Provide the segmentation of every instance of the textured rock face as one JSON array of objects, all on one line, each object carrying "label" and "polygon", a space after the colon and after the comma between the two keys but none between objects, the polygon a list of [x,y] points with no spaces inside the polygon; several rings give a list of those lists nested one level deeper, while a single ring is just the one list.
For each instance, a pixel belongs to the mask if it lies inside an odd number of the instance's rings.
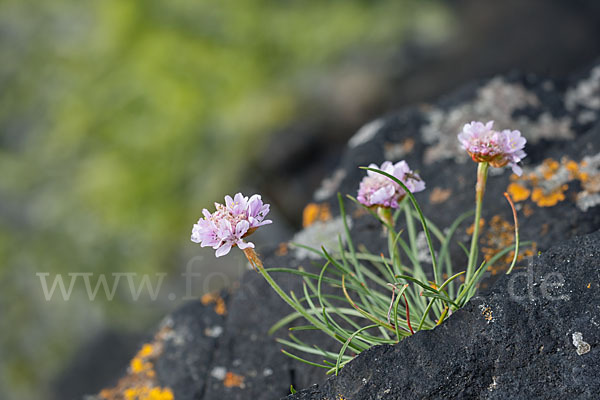
[{"label": "textured rock face", "polygon": [[530,266],[500,279],[489,292],[474,298],[440,327],[430,331],[422,331],[394,346],[378,346],[362,353],[336,376],[320,385],[287,397],[291,400],[352,399],[564,399],[568,398],[595,399],[600,392],[600,381],[597,377],[600,370],[600,280],[600,233],[595,233],[552,248],[535,259]]},{"label": "textured rock face", "polygon": [[[517,201],[522,239],[536,242],[533,248],[524,249],[530,256],[542,252],[528,270],[524,259],[512,277],[500,279],[489,294],[479,296],[434,331],[421,332],[397,345],[370,349],[344,368],[340,375],[296,395],[293,399],[464,398],[593,398],[600,390],[596,377],[600,371],[598,357],[599,292],[598,258],[600,250],[597,233],[551,250],[557,242],[600,230],[600,107],[600,76],[595,67],[563,84],[530,76],[514,75],[493,78],[464,88],[432,105],[410,108],[368,124],[353,137],[340,164],[313,197],[326,212],[315,212],[319,221],[296,236],[296,240],[319,247],[321,242],[310,243],[338,225],[336,192],[355,194],[363,173],[358,166],[405,158],[427,183],[428,189],[417,195],[426,215],[442,228],[473,206],[476,167],[458,148],[456,137],[461,124],[474,119],[495,120],[498,128],[520,128],[528,141],[523,178],[515,179],[507,170],[492,170],[485,198],[481,242],[483,256],[489,256],[512,241],[512,214],[502,194],[507,189]],[[289,387],[305,388],[326,378],[322,371],[287,358],[267,331],[272,324],[291,311],[256,273],[249,272],[226,302],[227,315],[216,315],[213,305],[191,304],[176,313],[172,330],[188,332],[185,340],[173,341],[174,336],[162,337],[161,351],[152,357],[154,387],[171,389],[176,399],[278,399],[289,393]],[[384,246],[378,222],[349,208],[354,242],[376,250]],[[312,260],[303,252],[288,248],[285,243],[262,250],[266,266],[307,267]],[[285,289],[299,291],[299,282],[288,276],[275,276]],[[458,240],[467,240],[467,223],[459,229]],[[501,264],[489,272],[500,277]]]}]

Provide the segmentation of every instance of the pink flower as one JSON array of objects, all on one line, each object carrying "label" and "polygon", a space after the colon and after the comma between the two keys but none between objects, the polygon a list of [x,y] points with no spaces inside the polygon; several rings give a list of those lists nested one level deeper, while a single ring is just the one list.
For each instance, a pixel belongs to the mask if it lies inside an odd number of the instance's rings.
[{"label": "pink flower", "polygon": [[[368,207],[373,206],[381,206],[385,207],[398,208],[398,203],[406,194],[405,190],[398,184],[391,179],[381,174],[371,171],[367,171],[367,176],[363,178],[360,184],[357,198],[359,202]],[[401,161],[395,164],[389,161],[385,161],[379,168],[375,163],[368,166],[371,168],[375,168],[392,175],[404,183],[411,193],[419,192],[425,189],[425,184],[418,175],[411,170],[405,161]]]},{"label": "pink flower", "polygon": [[206,208],[202,212],[204,217],[199,219],[197,224],[194,224],[191,236],[191,240],[196,243],[200,243],[203,248],[209,246],[216,250],[216,258],[228,254],[232,247],[236,246],[241,249],[254,248],[254,243],[246,242],[243,239],[253,233],[259,227],[273,222],[264,219],[269,212],[270,206],[263,203],[260,195],[256,194],[248,198],[239,193],[233,197],[225,196],[225,205],[215,202],[216,212],[210,213]]},{"label": "pink flower", "polygon": [[479,162],[488,162],[494,167],[502,167],[509,165],[512,169],[514,173],[520,176],[523,170],[516,164],[527,156],[523,149],[526,143],[526,139],[522,137],[520,131],[516,130],[504,130],[499,132],[492,129],[493,121],[489,121],[485,125],[481,122],[474,121],[465,125],[458,137],[463,149],[467,151],[474,161]]}]

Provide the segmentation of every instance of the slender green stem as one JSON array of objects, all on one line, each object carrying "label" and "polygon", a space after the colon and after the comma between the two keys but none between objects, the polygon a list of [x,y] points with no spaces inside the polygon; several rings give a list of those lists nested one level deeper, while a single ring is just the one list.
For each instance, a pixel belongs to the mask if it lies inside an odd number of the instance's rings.
[{"label": "slender green stem", "polygon": [[482,206],[486,183],[489,165],[487,162],[478,162],[476,190],[476,207],[474,225],[470,249],[465,282],[469,282],[473,274],[473,270],[476,263],[477,263],[476,256],[478,245],[479,228],[481,215]]},{"label": "slender green stem", "polygon": [[299,306],[299,302],[287,295],[283,289],[277,284],[265,269],[262,262],[256,252],[251,248],[245,248],[243,251],[252,266],[257,269],[269,284],[283,300],[312,324],[339,341],[341,339],[328,327],[317,320],[305,310]]}]

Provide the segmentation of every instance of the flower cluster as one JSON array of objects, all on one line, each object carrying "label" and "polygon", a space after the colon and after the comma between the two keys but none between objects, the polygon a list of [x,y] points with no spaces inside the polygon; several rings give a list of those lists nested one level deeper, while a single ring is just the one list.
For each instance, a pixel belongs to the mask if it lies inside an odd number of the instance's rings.
[{"label": "flower cluster", "polygon": [[[391,208],[397,208],[400,201],[406,194],[405,190],[398,184],[391,179],[381,174],[369,170],[366,177],[364,177],[360,184],[357,198],[359,202],[368,207],[375,206],[381,206]],[[369,165],[369,168],[375,168],[392,175],[402,182],[413,193],[419,192],[425,189],[425,183],[419,176],[411,170],[405,161],[401,161],[395,164],[389,161],[385,161],[380,167],[374,164]]]},{"label": "flower cluster", "polygon": [[249,198],[239,193],[233,197],[225,196],[225,205],[215,202],[216,212],[210,213],[206,208],[202,212],[204,217],[199,219],[197,224],[193,226],[191,240],[196,243],[200,243],[203,248],[209,246],[216,250],[216,256],[219,257],[228,254],[232,247],[236,246],[241,249],[254,248],[254,243],[246,242],[243,239],[253,233],[259,227],[273,222],[264,219],[269,212],[270,204],[264,204],[260,195],[256,194]]},{"label": "flower cluster", "polygon": [[458,137],[463,149],[467,151],[474,161],[479,162],[487,162],[494,167],[499,167],[510,166],[515,174],[520,176],[523,170],[516,164],[527,155],[523,150],[527,140],[521,136],[520,130],[510,130],[496,131],[492,129],[493,121],[490,121],[485,124],[474,121],[465,125]]}]

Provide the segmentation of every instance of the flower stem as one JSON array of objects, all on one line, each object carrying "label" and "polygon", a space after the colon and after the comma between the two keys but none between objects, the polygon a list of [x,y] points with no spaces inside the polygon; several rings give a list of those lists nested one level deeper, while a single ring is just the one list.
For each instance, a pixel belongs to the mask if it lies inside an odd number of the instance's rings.
[{"label": "flower stem", "polygon": [[246,257],[250,263],[267,281],[270,285],[279,295],[285,302],[289,304],[292,308],[297,309],[296,305],[294,302],[283,290],[272,278],[264,268],[263,264],[258,255],[252,248],[247,248],[243,250]]},{"label": "flower stem", "polygon": [[269,284],[283,300],[307,320],[315,326],[332,337],[339,340],[339,337],[331,330],[308,313],[296,302],[279,286],[265,269],[257,253],[251,248],[247,248],[243,250],[246,257],[255,269],[256,268]]},{"label": "flower stem", "polygon": [[476,190],[476,209],[475,214],[474,227],[472,236],[466,275],[465,280],[465,284],[468,284],[473,274],[473,270],[477,261],[476,256],[478,244],[479,229],[480,223],[482,205],[488,173],[489,163],[485,162],[478,162]]}]

